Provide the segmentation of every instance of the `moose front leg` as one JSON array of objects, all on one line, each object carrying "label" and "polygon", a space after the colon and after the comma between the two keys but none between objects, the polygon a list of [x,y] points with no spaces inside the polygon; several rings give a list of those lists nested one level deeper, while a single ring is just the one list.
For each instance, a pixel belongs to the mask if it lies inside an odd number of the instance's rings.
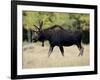
[{"label": "moose front leg", "polygon": [[59,46],[59,48],[62,54],[63,57],[64,55],[64,51],[63,46]]},{"label": "moose front leg", "polygon": [[44,47],[44,41],[42,41],[42,47]]},{"label": "moose front leg", "polygon": [[53,50],[54,46],[50,46],[48,54],[48,58],[50,56]]}]

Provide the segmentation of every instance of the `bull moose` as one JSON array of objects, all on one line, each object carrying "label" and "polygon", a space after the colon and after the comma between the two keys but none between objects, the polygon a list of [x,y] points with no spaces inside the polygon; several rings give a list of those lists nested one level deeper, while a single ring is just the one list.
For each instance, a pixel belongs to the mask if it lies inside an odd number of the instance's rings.
[{"label": "bull moose", "polygon": [[58,46],[62,54],[63,57],[64,55],[64,51],[63,46],[69,46],[76,45],[78,48],[80,52],[78,56],[82,56],[83,55],[83,51],[84,49],[81,44],[82,36],[82,31],[78,30],[69,30],[65,29],[59,25],[55,25],[46,29],[42,29],[43,25],[43,21],[41,21],[39,25],[40,26],[34,25],[37,30],[38,31],[34,30],[33,31],[32,35],[32,39],[34,42],[38,41],[42,42],[42,46],[44,46],[44,41],[47,40],[49,41],[50,46],[48,54],[48,58],[50,56],[52,52],[54,47],[57,46]]}]

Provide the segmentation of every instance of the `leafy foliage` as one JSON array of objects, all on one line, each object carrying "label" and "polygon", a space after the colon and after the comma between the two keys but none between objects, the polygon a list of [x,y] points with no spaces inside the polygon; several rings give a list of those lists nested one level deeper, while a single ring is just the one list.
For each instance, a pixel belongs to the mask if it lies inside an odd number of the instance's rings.
[{"label": "leafy foliage", "polygon": [[28,29],[29,28],[33,28],[34,26],[32,25],[36,24],[34,25],[38,25],[39,21],[43,21],[43,26],[44,24],[43,28],[46,28],[56,24],[59,25],[60,25],[66,28],[73,29],[77,29],[75,28],[79,29],[83,29],[82,30],[90,28],[89,27],[89,21],[90,23],[89,18],[89,14],[75,13],[69,13],[55,12],[41,12],[27,11],[23,11],[23,26]]}]

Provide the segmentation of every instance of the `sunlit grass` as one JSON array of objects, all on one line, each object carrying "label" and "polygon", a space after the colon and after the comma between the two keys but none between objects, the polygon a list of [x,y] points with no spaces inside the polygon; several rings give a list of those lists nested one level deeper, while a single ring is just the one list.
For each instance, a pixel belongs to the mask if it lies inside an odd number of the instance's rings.
[{"label": "sunlit grass", "polygon": [[24,51],[23,49],[23,63],[22,61],[23,65],[23,68],[38,68],[53,67],[61,67],[76,66],[84,66],[89,65],[89,61],[90,63],[89,58],[90,60],[89,53],[90,53],[89,50],[89,45],[83,45],[84,49],[84,55],[82,56],[78,56],[79,52],[78,48],[74,45],[69,47],[64,47],[64,51],[65,51],[64,55],[65,55],[64,57],[62,56],[60,51],[58,47],[55,47],[50,57],[48,57],[48,54],[49,46],[48,42],[46,42],[44,47],[42,47],[40,42],[36,42],[38,43],[29,44],[30,45],[33,47],[29,48],[28,44],[26,44],[25,42],[23,46],[23,47],[27,45],[27,47]]}]

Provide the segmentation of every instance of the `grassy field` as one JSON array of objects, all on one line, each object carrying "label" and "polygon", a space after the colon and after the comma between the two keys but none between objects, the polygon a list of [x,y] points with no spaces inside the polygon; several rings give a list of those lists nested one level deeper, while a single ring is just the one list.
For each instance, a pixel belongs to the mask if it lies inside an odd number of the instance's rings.
[{"label": "grassy field", "polygon": [[84,53],[83,56],[78,56],[79,52],[78,48],[74,45],[69,47],[64,47],[64,57],[62,56],[60,51],[58,47],[55,47],[50,57],[48,57],[48,53],[49,49],[48,43],[45,43],[47,44],[43,47],[42,48],[41,43],[27,44],[24,43],[23,46],[23,51],[22,58],[23,68],[38,68],[53,67],[61,67],[76,66],[84,66],[89,65],[89,45],[83,45],[84,49]]}]

